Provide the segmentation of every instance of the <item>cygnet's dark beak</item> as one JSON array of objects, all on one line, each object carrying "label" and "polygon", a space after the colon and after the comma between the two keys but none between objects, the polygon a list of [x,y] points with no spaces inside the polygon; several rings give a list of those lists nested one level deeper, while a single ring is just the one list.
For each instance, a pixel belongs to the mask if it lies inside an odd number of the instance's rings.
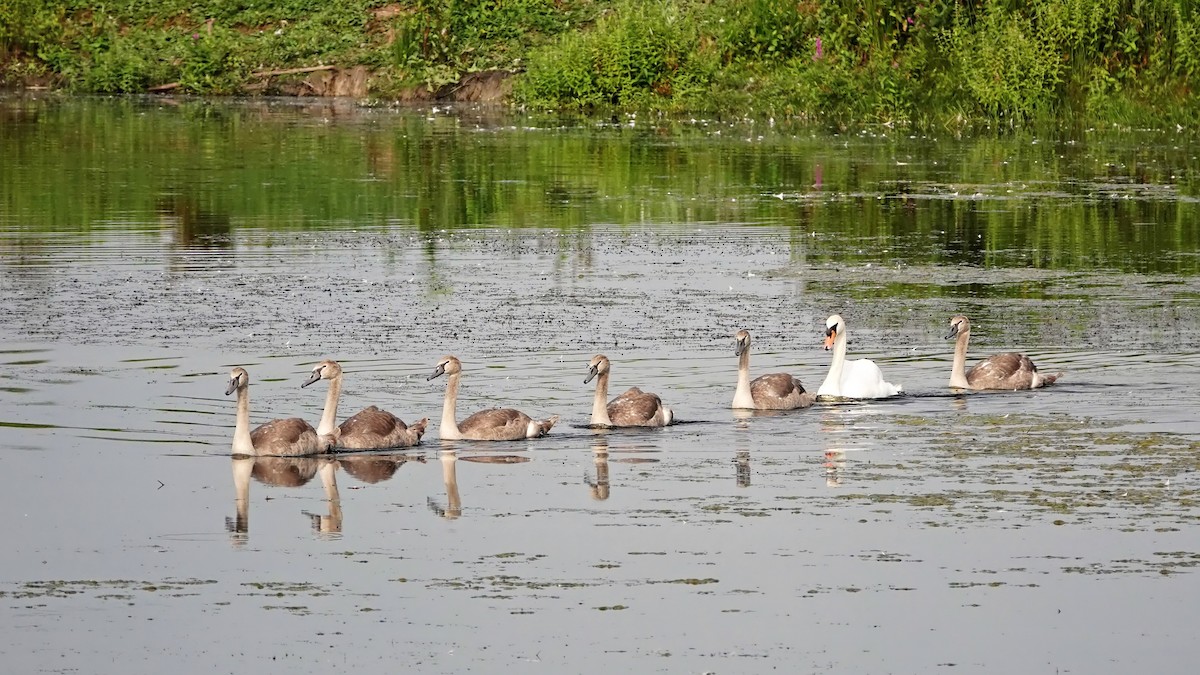
[{"label": "cygnet's dark beak", "polygon": [[230,378],[225,394],[228,395],[232,394],[236,390],[238,386],[238,378]]},{"label": "cygnet's dark beak", "polygon": [[598,366],[589,364],[589,371],[587,376],[584,381],[584,385],[588,383],[597,375],[598,371]]},{"label": "cygnet's dark beak", "polygon": [[306,387],[316,382],[321,379],[321,368],[316,368],[318,369],[313,370],[309,378],[303,383],[301,385],[302,388]]},{"label": "cygnet's dark beak", "polygon": [[434,371],[431,375],[427,377],[427,381],[431,380],[444,374],[445,372],[445,364],[438,364]]},{"label": "cygnet's dark beak", "polygon": [[943,339],[949,339],[955,337],[959,332],[959,324],[956,323],[951,325],[951,328],[949,332]]}]

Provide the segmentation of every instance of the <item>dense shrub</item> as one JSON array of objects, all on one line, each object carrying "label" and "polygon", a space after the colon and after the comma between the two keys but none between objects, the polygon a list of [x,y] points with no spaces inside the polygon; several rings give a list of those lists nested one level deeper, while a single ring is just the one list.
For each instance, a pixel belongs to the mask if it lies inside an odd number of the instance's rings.
[{"label": "dense shrub", "polygon": [[423,0],[109,0],[0,0],[0,79],[19,79],[14,73],[37,73],[76,89],[109,92],[139,91],[168,82],[197,93],[241,92],[256,71],[324,65],[370,67],[379,93],[414,84],[434,88],[474,71],[499,68],[521,73],[514,91],[519,102],[544,107],[624,106],[679,110],[760,112],[842,120],[904,121],[935,117],[1013,122],[1070,117],[1131,117],[1143,112],[1164,123],[1200,121],[1191,79],[1200,77],[1200,11],[1193,0],[863,0]]},{"label": "dense shrub", "polygon": [[691,16],[681,11],[678,3],[662,2],[639,3],[626,1],[599,20],[592,31],[565,34],[558,43],[531,54],[520,94],[531,102],[558,102],[576,105],[646,105],[653,96],[664,101],[696,94],[708,86],[716,61],[712,55],[705,57]]},{"label": "dense shrub", "polygon": [[38,47],[46,41],[55,39],[63,10],[63,0],[0,0],[0,57],[15,51],[36,51]]}]

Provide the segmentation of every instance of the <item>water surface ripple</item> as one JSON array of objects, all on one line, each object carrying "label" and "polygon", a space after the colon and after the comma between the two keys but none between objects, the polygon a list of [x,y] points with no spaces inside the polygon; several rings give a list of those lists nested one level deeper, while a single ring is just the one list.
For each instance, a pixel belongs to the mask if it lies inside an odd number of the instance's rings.
[{"label": "water surface ripple", "polygon": [[[0,655],[13,671],[159,673],[166,669],[394,672],[757,672],[1176,672],[1193,659],[1198,583],[1200,288],[1194,159],[1183,135],[1090,133],[1081,139],[947,139],[885,130],[849,134],[700,120],[630,120],[613,125],[472,111],[361,109],[339,103],[36,99],[0,99],[0,340],[0,437],[9,472],[0,586]],[[235,402],[223,394],[231,366],[250,370],[252,420],[320,416],[325,384],[300,389],[313,363],[336,357],[346,370],[342,414],[377,404],[406,419],[433,419],[422,445],[400,451],[294,458],[230,457]],[[825,375],[824,318],[835,311],[848,319],[851,357],[871,357],[905,396],[768,414],[730,411],[737,365],[732,336],[741,327],[753,334],[752,373],[792,372],[814,391]],[[426,380],[444,353],[463,359],[460,415],[497,404],[563,419],[545,439],[491,444],[438,439],[444,379]],[[1063,380],[1044,391],[959,394],[946,388],[953,345],[942,338],[955,313],[972,318],[971,359],[1018,349]],[[660,430],[591,430],[587,361],[598,352],[612,358],[612,394],[634,385],[660,394],[682,423]]]}]

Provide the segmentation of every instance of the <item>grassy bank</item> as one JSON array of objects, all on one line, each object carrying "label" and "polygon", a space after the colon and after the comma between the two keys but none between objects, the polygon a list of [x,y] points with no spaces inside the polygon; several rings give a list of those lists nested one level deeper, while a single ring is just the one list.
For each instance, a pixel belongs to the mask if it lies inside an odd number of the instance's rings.
[{"label": "grassy bank", "polygon": [[413,92],[435,92],[471,73],[498,69],[515,73],[511,101],[544,108],[616,108],[716,114],[793,116],[840,122],[902,122],[1000,125],[1048,122],[1190,125],[1200,121],[1200,109],[1190,81],[1200,75],[1200,13],[1195,2],[1183,0],[974,0],[941,2],[736,0],[634,2],[630,0],[469,0],[388,2],[381,0],[112,0],[105,4],[75,0],[0,0],[0,74],[8,84],[33,83],[86,92],[144,92],[155,87],[201,94],[305,91],[306,79],[319,68],[366,72],[360,92],[384,99]]}]

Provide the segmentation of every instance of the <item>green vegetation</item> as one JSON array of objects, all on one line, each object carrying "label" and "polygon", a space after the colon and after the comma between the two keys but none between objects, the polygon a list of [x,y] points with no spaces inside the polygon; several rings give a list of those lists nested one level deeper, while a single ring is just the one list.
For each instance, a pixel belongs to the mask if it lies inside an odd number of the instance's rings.
[{"label": "green vegetation", "polygon": [[183,91],[210,95],[260,91],[263,71],[331,65],[340,67],[363,66],[374,72],[373,90],[386,95],[420,83],[432,87],[458,80],[465,72],[517,67],[521,55],[553,34],[572,27],[577,13],[593,3],[557,3],[553,0],[508,0],[504,2],[412,0],[400,3],[377,0],[118,0],[102,3],[77,0],[0,0],[0,58],[7,81],[40,81],[84,92],[142,92],[154,86],[175,83]]},{"label": "green vegetation", "polygon": [[1014,123],[1061,120],[1184,123],[1200,120],[1189,78],[1200,74],[1200,19],[1193,1],[1040,0],[1024,3],[995,0],[932,2],[797,2],[790,0],[637,3],[627,0],[600,19],[592,30],[566,33],[553,45],[534,50],[517,91],[523,101],[543,106],[608,104],[710,112],[739,111],[844,121],[910,122],[985,121]]},{"label": "green vegetation", "polygon": [[140,92],[164,84],[186,92],[216,94],[285,90],[305,75],[263,75],[284,69],[361,66],[371,73],[369,93],[386,98],[419,89],[434,91],[471,73],[499,69],[516,72],[514,101],[544,109],[611,107],[686,112],[788,116],[837,122],[985,123],[1010,125],[1050,121],[1168,125],[1200,122],[1190,79],[1200,75],[1200,4],[1191,0],[937,0],[930,2],[871,0],[864,2],[804,0],[409,0],[400,3],[383,0],[111,0],[105,4],[72,0],[0,0],[0,77],[10,83],[41,83],[87,92]]}]

